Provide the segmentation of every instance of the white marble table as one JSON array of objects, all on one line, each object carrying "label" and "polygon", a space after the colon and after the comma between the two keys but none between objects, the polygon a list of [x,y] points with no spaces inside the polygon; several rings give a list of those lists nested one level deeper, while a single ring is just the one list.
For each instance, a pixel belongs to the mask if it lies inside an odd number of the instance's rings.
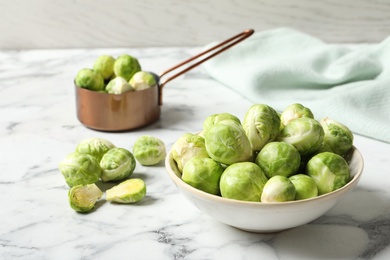
[{"label": "white marble table", "polygon": [[69,207],[67,199],[68,188],[57,167],[59,161],[72,151],[80,140],[90,137],[100,137],[108,139],[118,146],[130,149],[138,136],[149,134],[161,138],[169,149],[175,140],[184,133],[199,131],[204,118],[212,113],[229,112],[242,118],[251,103],[235,93],[207,77],[200,69],[196,69],[168,84],[164,90],[164,102],[161,119],[149,127],[131,132],[115,133],[100,132],[85,128],[76,118],[73,78],[80,68],[89,67],[98,55],[107,53],[116,56],[123,53],[128,53],[138,57],[144,69],[160,72],[190,56],[196,50],[188,48],[150,48],[144,49],[52,50],[0,51],[0,147],[0,259],[224,259],[390,259],[390,144],[356,136],[355,144],[365,157],[364,173],[356,189],[344,200],[324,216],[304,226],[274,234],[258,234],[244,232],[220,223],[201,213],[180,194],[166,173],[163,164],[152,167],[137,166],[134,175],[144,179],[148,188],[148,194],[141,203],[134,205],[115,205],[102,200],[91,214],[78,214]]}]

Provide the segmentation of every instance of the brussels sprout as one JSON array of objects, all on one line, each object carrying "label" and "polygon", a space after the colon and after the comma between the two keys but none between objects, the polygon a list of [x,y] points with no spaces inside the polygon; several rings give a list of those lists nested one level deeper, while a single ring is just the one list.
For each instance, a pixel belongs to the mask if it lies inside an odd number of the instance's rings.
[{"label": "brussels sprout", "polygon": [[66,156],[64,160],[59,163],[59,169],[64,177],[67,184],[71,187],[78,185],[92,184],[99,180],[101,173],[101,169],[99,163],[96,158],[88,154],[82,154],[75,152]]},{"label": "brussels sprout", "polygon": [[183,169],[187,162],[194,157],[209,158],[209,156],[206,150],[204,137],[195,134],[189,133],[185,133],[173,144],[172,149],[172,156],[177,165],[180,172],[183,172]]},{"label": "brussels sprout", "polygon": [[248,201],[254,201],[259,202],[261,199],[261,195],[263,191],[264,186],[267,182],[267,178],[259,166],[254,163],[250,162],[243,162],[237,163],[228,166],[222,174],[220,181],[220,190],[222,197],[239,200]]},{"label": "brussels sprout", "polygon": [[338,189],[342,187],[349,182],[350,178],[350,170],[348,164],[343,157],[337,154],[329,152],[324,152],[316,155],[311,158],[308,162],[306,166],[306,173],[313,178],[317,185],[318,189],[318,194],[320,195],[328,193]]},{"label": "brussels sprout", "polygon": [[106,199],[107,201],[111,201],[119,203],[134,203],[139,201],[146,196],[146,185],[145,183],[142,179],[136,178],[133,179],[129,179],[121,183],[106,191]]},{"label": "brussels sprout", "polygon": [[239,124],[241,124],[240,120],[235,116],[229,113],[220,113],[218,114],[214,114],[209,116],[204,120],[203,125],[203,133],[205,132],[210,128],[221,121],[226,120],[231,120],[235,121]]},{"label": "brussels sprout", "polygon": [[107,85],[105,89],[108,93],[113,94],[121,94],[128,91],[132,91],[134,90],[130,85],[124,78],[120,77],[115,77],[117,78],[112,79]]},{"label": "brussels sprout", "polygon": [[272,177],[265,183],[261,197],[261,202],[278,202],[293,201],[295,198],[296,192],[295,187],[291,181],[286,177],[284,176],[277,175]]},{"label": "brussels sprout", "polygon": [[273,142],[266,144],[258,154],[255,160],[256,164],[258,164],[268,178],[270,178],[276,175],[281,175],[287,177],[291,176],[297,172],[300,166],[300,155],[297,149],[293,145],[283,142]]},{"label": "brussels sprout", "polygon": [[324,152],[326,151],[331,152],[338,154],[342,156],[346,154],[353,146],[353,141],[354,137],[350,129],[346,126],[334,120],[328,118],[324,118],[320,122],[324,130],[324,137],[323,142],[319,150],[319,151]]},{"label": "brussels sprout", "polygon": [[119,76],[124,78],[127,81],[129,81],[135,73],[141,70],[141,66],[136,58],[126,54],[123,54],[117,58],[114,64],[113,71],[114,69],[114,74],[117,78]]},{"label": "brussels sprout", "polygon": [[85,213],[91,211],[94,207],[97,201],[102,197],[103,193],[95,184],[89,184],[85,185],[77,185],[73,187],[69,190],[68,195],[69,201],[71,208],[78,212],[82,212]]},{"label": "brussels sprout", "polygon": [[314,119],[314,116],[312,112],[309,108],[305,107],[301,104],[297,103],[293,104],[292,104],[285,109],[280,116],[282,124],[285,125],[289,124],[287,123],[294,119],[305,117]]},{"label": "brussels sprout", "polygon": [[290,180],[293,184],[296,190],[295,200],[301,200],[316,197],[318,196],[318,189],[316,183],[314,179],[307,175],[303,174],[297,174],[290,177],[289,178]]},{"label": "brussels sprout", "polygon": [[157,84],[154,76],[150,73],[143,71],[138,71],[132,76],[129,82],[129,83],[135,91],[138,91],[146,89],[151,87]]},{"label": "brussels sprout", "polygon": [[276,139],[279,133],[280,127],[280,118],[277,112],[271,107],[267,105],[261,104],[256,104],[251,107],[247,112],[244,118],[242,125],[249,140],[253,151],[258,151],[262,149],[266,143],[270,142]]},{"label": "brussels sprout", "polygon": [[277,139],[279,141],[286,142],[291,144],[295,146],[300,153],[303,156],[312,154],[317,151],[320,147],[322,143],[324,135],[324,131],[320,123],[314,119],[305,117],[292,120],[285,126],[279,135]]},{"label": "brussels sprout", "polygon": [[213,126],[208,130],[204,133],[205,137],[205,144],[208,155],[213,159],[218,162],[228,165],[239,162],[252,161],[252,152],[251,145],[246,135],[242,126],[233,120],[223,120]]},{"label": "brussels sprout", "polygon": [[136,162],[132,153],[127,150],[123,148],[111,148],[108,152],[104,154],[100,162],[100,166],[102,170],[101,177],[102,181],[106,182],[111,181],[120,181],[126,179],[131,176],[136,166]]},{"label": "brussels sprout", "polygon": [[80,70],[76,76],[75,81],[76,86],[87,89],[95,91],[99,91],[104,90],[104,80],[101,74],[96,72],[95,71],[91,69],[86,68],[81,70]]},{"label": "brussels sprout", "polygon": [[93,68],[93,70],[101,74],[104,80],[107,80],[111,78],[113,74],[113,68],[115,61],[115,60],[112,56],[108,55],[102,55],[98,57],[94,63]]},{"label": "brussels sprout", "polygon": [[138,138],[135,142],[133,146],[133,152],[134,156],[139,163],[146,166],[155,165],[162,161],[166,157],[166,152],[165,145],[163,141],[155,137],[147,135],[145,135]]},{"label": "brussels sprout", "polygon": [[222,166],[211,158],[206,158],[194,157],[185,165],[182,176],[182,180],[193,187],[211,194],[218,195],[220,194],[219,184],[220,178],[224,170]]},{"label": "brussels sprout", "polygon": [[106,152],[115,147],[115,145],[111,143],[111,142],[107,140],[102,138],[98,138],[94,137],[95,138],[88,138],[83,140],[78,144],[76,148],[76,152],[84,154],[88,154],[93,156],[100,162],[101,159]]}]

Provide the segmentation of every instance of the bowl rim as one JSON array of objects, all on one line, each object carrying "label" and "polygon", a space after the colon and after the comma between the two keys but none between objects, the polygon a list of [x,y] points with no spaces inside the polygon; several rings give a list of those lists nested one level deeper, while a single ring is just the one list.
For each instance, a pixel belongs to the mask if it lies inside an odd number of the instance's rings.
[{"label": "bowl rim", "polygon": [[338,195],[344,193],[355,186],[356,186],[362,174],[364,166],[364,161],[362,155],[358,149],[354,145],[350,151],[346,159],[350,167],[350,162],[353,156],[356,156],[356,161],[360,163],[358,163],[358,167],[356,173],[352,177],[349,182],[342,187],[334,191],[312,198],[283,202],[268,202],[266,203],[262,202],[244,201],[221,197],[221,196],[210,194],[198,189],[197,189],[186,183],[175,173],[174,166],[178,172],[176,163],[173,159],[172,154],[172,148],[168,153],[165,160],[165,166],[169,176],[176,185],[180,186],[184,189],[200,198],[204,200],[212,200],[215,202],[224,203],[228,205],[236,206],[239,205],[251,207],[283,207],[301,205],[299,206],[310,205],[313,203],[319,203],[330,200]]}]

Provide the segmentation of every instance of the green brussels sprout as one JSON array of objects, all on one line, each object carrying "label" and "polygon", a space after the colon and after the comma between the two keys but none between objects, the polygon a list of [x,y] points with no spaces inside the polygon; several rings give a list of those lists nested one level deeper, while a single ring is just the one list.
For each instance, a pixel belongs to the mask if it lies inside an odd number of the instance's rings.
[{"label": "green brussels sprout", "polygon": [[68,197],[71,208],[78,212],[86,213],[87,212],[91,211],[94,207],[97,201],[102,197],[103,193],[95,184],[87,184],[85,185],[77,185],[71,188],[68,193]]},{"label": "green brussels sprout", "polygon": [[320,147],[322,143],[324,136],[324,131],[320,123],[314,119],[305,117],[301,117],[290,121],[283,129],[276,140],[286,142],[291,144],[295,146],[302,156],[309,155],[315,153]]},{"label": "green brussels sprout", "polygon": [[80,70],[76,76],[75,81],[76,86],[87,89],[95,91],[99,91],[104,90],[104,80],[101,74],[94,71],[94,70],[87,68]]},{"label": "green brussels sprout", "polygon": [[183,172],[183,169],[187,162],[194,157],[209,158],[209,156],[206,150],[205,144],[205,140],[202,136],[190,133],[185,133],[178,139],[176,141],[172,146],[171,151],[172,149],[172,157],[174,161],[175,161],[180,172]]},{"label": "green brussels sprout", "polygon": [[166,152],[165,145],[163,141],[155,137],[147,135],[145,135],[138,138],[135,142],[133,146],[133,152],[134,156],[139,163],[143,165],[148,166],[155,165],[161,162],[166,156]]},{"label": "green brussels sprout", "polygon": [[146,186],[145,182],[141,179],[137,178],[132,178],[134,179],[130,179],[126,180],[106,191],[106,200],[124,204],[133,203],[137,202],[144,198],[146,194]]},{"label": "green brussels sprout", "polygon": [[127,82],[128,81],[132,78],[135,73],[141,70],[141,67],[138,60],[136,58],[126,54],[123,54],[117,58],[114,64],[113,71],[114,69],[114,74],[117,78],[119,76],[124,78]]},{"label": "green brussels sprout", "polygon": [[106,182],[111,181],[120,181],[126,179],[131,176],[136,166],[136,162],[132,153],[124,148],[113,148],[106,152],[103,156],[100,162],[100,166],[102,170],[101,177],[102,181]]},{"label": "green brussels sprout", "polygon": [[59,169],[64,177],[67,184],[71,187],[78,185],[92,184],[99,180],[101,173],[101,169],[99,163],[96,158],[88,154],[82,154],[75,152],[67,155],[66,158],[59,163]]},{"label": "green brussels sprout", "polygon": [[138,71],[132,76],[129,82],[129,83],[135,91],[138,91],[146,89],[151,87],[157,84],[154,76],[150,73],[143,71]]},{"label": "green brussels sprout", "polygon": [[328,193],[338,189],[342,187],[349,182],[350,178],[350,170],[348,164],[343,157],[337,154],[329,152],[322,152],[312,157],[308,162],[306,166],[306,174],[313,178],[317,185],[318,189],[318,194],[320,195]]},{"label": "green brussels sprout", "polygon": [[300,166],[300,155],[297,149],[293,145],[283,142],[278,142],[274,141],[267,144],[262,148],[256,157],[255,163],[258,164],[268,178],[278,175],[288,177],[296,173]]},{"label": "green brussels sprout", "polygon": [[194,157],[185,165],[182,176],[182,180],[193,187],[208,193],[216,195],[220,194],[219,184],[220,178],[224,170],[222,166],[211,158],[206,158]]},{"label": "green brussels sprout", "polygon": [[205,144],[208,155],[213,159],[218,162],[228,165],[239,162],[252,161],[252,152],[251,145],[246,135],[242,126],[233,120],[223,120],[213,126],[208,130],[204,133],[205,139]]},{"label": "green brussels sprout", "polygon": [[107,93],[114,94],[121,94],[128,91],[134,91],[134,90],[131,86],[124,78],[120,77],[115,77],[117,78],[112,79],[107,85],[105,89]]},{"label": "green brussels sprout", "polygon": [[293,184],[296,190],[295,200],[301,200],[316,197],[318,196],[318,189],[316,183],[314,179],[307,175],[303,174],[297,174],[290,177],[289,178],[290,180]]},{"label": "green brussels sprout", "polygon": [[234,200],[253,201],[260,202],[264,186],[267,182],[267,178],[259,166],[254,163],[250,162],[243,162],[237,163],[228,166],[222,174],[220,181],[220,188],[221,196],[225,198],[236,199]]},{"label": "green brussels sprout", "polygon": [[88,154],[93,156],[100,162],[101,159],[106,152],[115,147],[116,146],[106,139],[93,137],[94,138],[88,138],[81,141],[76,147],[76,152],[79,153],[84,154]]},{"label": "green brussels sprout", "polygon": [[113,74],[113,68],[115,61],[115,60],[112,56],[108,55],[102,55],[98,57],[94,63],[93,68],[93,70],[101,74],[104,80],[107,80],[111,78]]},{"label": "green brussels sprout", "polygon": [[209,116],[204,120],[203,125],[203,133],[207,131],[208,129],[221,121],[226,120],[231,120],[235,121],[239,124],[241,124],[241,121],[235,116],[229,113],[220,113],[218,114],[214,114]]},{"label": "green brussels sprout", "polygon": [[301,104],[297,103],[289,105],[283,112],[282,112],[280,116],[282,124],[285,125],[289,124],[287,123],[294,119],[305,117],[314,119],[314,116],[312,112],[309,108],[305,107]]},{"label": "green brussels sprout", "polygon": [[270,202],[281,202],[292,201],[294,200],[296,195],[296,191],[295,187],[288,177],[277,175],[272,177],[265,183],[261,197],[261,202],[269,203]]},{"label": "green brussels sprout", "polygon": [[324,152],[326,151],[335,153],[343,156],[352,148],[354,136],[350,129],[346,126],[334,120],[328,118],[324,118],[320,122],[324,130],[324,137],[323,142],[318,151]]},{"label": "green brussels sprout", "polygon": [[275,140],[279,133],[280,127],[280,118],[277,112],[271,107],[267,105],[261,104],[256,104],[251,107],[247,112],[244,118],[242,125],[249,140],[253,151],[258,151],[262,149],[266,143],[270,142]]}]

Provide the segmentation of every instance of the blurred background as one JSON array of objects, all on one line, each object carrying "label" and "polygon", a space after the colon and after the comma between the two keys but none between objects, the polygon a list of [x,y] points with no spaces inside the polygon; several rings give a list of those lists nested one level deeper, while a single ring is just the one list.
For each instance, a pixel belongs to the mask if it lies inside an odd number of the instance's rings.
[{"label": "blurred background", "polygon": [[381,41],[388,36],[390,29],[390,0],[326,0],[322,1],[302,0],[194,0],[141,0],[27,0],[0,0],[1,21],[0,26],[0,49],[63,48],[131,47],[190,46],[197,46],[206,44],[217,39],[223,39],[247,28],[252,28],[258,31],[279,27],[291,27],[310,34],[330,43],[356,43]]}]

